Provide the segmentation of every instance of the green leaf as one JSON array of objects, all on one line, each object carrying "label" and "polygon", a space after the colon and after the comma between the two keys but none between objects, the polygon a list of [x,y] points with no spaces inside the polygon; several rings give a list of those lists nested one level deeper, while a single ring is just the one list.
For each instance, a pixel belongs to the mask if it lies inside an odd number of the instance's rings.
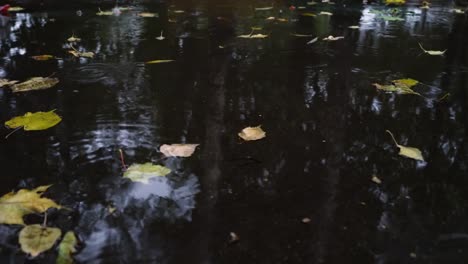
[{"label": "green leaf", "polygon": [[32,190],[22,189],[15,193],[11,192],[6,194],[0,198],[0,224],[15,224],[24,225],[23,216],[28,214],[35,213],[43,213],[50,208],[61,208],[61,206],[57,204],[52,200],[48,198],[41,197],[44,192],[51,186],[49,185],[45,186],[40,186]]},{"label": "green leaf", "polygon": [[33,77],[24,82],[15,84],[11,86],[12,91],[15,92],[22,92],[34,90],[38,90],[47,89],[52,87],[56,85],[59,81],[57,78],[41,77]]},{"label": "green leaf", "polygon": [[393,80],[392,83],[396,86],[402,87],[405,86],[409,88],[410,88],[418,84],[419,82],[419,81],[409,78],[405,79],[403,79]]},{"label": "green leaf", "polygon": [[391,132],[388,130],[385,131],[388,133],[389,133],[393,140],[395,144],[400,150],[399,155],[417,160],[422,161],[424,161],[424,159],[420,150],[416,148],[412,147],[402,146],[404,145],[399,145],[398,143]]},{"label": "green leaf", "polygon": [[56,264],[70,264],[74,263],[72,256],[72,254],[76,252],[77,239],[73,231],[68,231],[64,236],[64,237],[59,245],[58,250],[58,255],[56,260]]},{"label": "green leaf", "polygon": [[53,247],[53,246],[57,240],[61,235],[61,230],[57,228],[44,227],[38,224],[25,226],[20,232],[19,235],[19,243],[23,252],[28,253],[33,257],[37,256],[41,253],[48,250]]},{"label": "green leaf", "polygon": [[15,117],[10,120],[5,122],[6,126],[12,129],[22,127],[27,131],[36,130],[44,130],[54,126],[58,124],[62,119],[54,111],[54,110],[47,112],[37,112],[33,113],[29,112],[22,116]]},{"label": "green leaf", "polygon": [[143,184],[148,184],[150,178],[165,176],[171,172],[171,170],[170,169],[163,166],[157,165],[155,165],[151,163],[146,163],[142,164],[134,164],[129,167],[128,168],[124,173],[124,177],[130,179],[131,181],[145,183]]}]

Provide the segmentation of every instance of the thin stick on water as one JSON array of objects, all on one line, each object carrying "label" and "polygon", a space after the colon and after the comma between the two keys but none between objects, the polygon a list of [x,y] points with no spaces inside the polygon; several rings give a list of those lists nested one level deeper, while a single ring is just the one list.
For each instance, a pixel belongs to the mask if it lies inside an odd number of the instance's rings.
[{"label": "thin stick on water", "polygon": [[22,126],[15,128],[14,130],[5,136],[5,140],[6,139],[11,135],[20,129],[24,127]]},{"label": "thin stick on water", "polygon": [[392,134],[393,133],[388,130],[385,131],[388,133],[389,133],[393,140],[396,145],[399,146],[399,145],[395,138],[394,139],[394,135]]},{"label": "thin stick on water", "polygon": [[127,165],[125,163],[124,159],[124,155],[122,149],[119,149],[120,154],[120,158],[123,170],[127,170]]}]

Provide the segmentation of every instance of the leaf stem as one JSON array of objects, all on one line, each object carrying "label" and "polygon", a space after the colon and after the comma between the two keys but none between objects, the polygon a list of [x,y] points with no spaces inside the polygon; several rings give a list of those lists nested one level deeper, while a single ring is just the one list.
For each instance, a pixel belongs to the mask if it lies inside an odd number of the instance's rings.
[{"label": "leaf stem", "polygon": [[11,135],[20,129],[24,127],[25,126],[21,126],[14,129],[14,130],[5,136],[5,140],[6,139]]},{"label": "leaf stem", "polygon": [[426,53],[428,52],[428,51],[424,49],[420,43],[418,42],[419,45],[422,50]]},{"label": "leaf stem", "polygon": [[124,160],[124,155],[122,149],[119,149],[120,154],[120,158],[122,166],[122,167],[124,171],[127,170],[127,167]]},{"label": "leaf stem", "polygon": [[388,133],[389,133],[393,140],[397,147],[398,145],[399,147],[399,145],[395,138],[394,137],[393,133],[388,130],[385,131]]}]

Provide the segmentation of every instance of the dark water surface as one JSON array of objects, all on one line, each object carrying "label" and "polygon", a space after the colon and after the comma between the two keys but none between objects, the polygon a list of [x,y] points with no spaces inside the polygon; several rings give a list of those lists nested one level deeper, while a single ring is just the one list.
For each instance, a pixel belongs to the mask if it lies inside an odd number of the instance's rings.
[{"label": "dark water surface", "polygon": [[[411,4],[396,11],[403,21],[384,21],[374,10],[389,11],[378,5],[344,4],[307,6],[309,12],[332,11],[334,16],[306,17],[289,11],[286,4],[276,3],[274,10],[253,12],[253,7],[269,6],[271,2],[185,2],[155,6],[138,5],[118,17],[95,15],[96,9],[83,9],[83,16],[77,16],[74,10],[53,10],[13,14],[5,27],[0,28],[0,77],[18,80],[54,74],[61,82],[53,89],[14,94],[8,89],[0,89],[0,122],[28,112],[55,110],[64,120],[56,127],[40,132],[18,131],[7,139],[2,138],[12,130],[2,127],[0,195],[15,190],[53,184],[46,195],[72,210],[50,211],[48,225],[75,231],[81,242],[75,260],[82,263],[468,263],[468,133],[468,16],[452,13],[453,4],[435,0],[427,12]],[[21,252],[17,240],[20,226],[0,225],[0,263],[55,263],[56,248],[32,260]],[[152,162],[170,167],[173,172],[146,185],[123,179],[118,149],[123,149],[127,164]],[[377,91],[372,83],[387,83],[398,78],[412,78],[424,83],[414,88],[424,96],[391,94]],[[191,158],[165,158],[158,150],[160,145],[171,143],[200,143],[199,148]],[[420,162],[400,156],[386,129],[391,130],[400,144],[419,148],[427,162]],[[261,125],[268,137],[258,141],[244,142],[236,135],[243,127]],[[96,53],[95,59],[71,58],[66,40],[73,34],[83,39],[75,48]],[[250,33],[252,26],[263,27],[264,39],[240,39],[235,36]],[[431,50],[447,50],[445,57],[422,54],[417,42]],[[61,59],[48,61],[33,61],[29,56],[51,53]],[[173,63],[148,65],[143,62],[157,59],[175,59]],[[158,18],[142,18],[136,14],[141,11],[160,13]],[[294,37],[293,33],[318,36],[320,41],[307,45],[312,38]],[[327,42],[320,39],[331,35],[344,37],[343,41]],[[41,223],[42,216],[25,217],[27,223]],[[289,22],[267,21],[269,16],[286,18]],[[237,234],[241,240],[230,243],[230,232]],[[381,185],[371,181],[373,174],[382,180]],[[163,29],[166,40],[156,40]],[[449,92],[449,99],[436,100]],[[310,218],[310,223],[302,223],[302,218]],[[352,25],[359,25],[360,29],[348,29]]]}]

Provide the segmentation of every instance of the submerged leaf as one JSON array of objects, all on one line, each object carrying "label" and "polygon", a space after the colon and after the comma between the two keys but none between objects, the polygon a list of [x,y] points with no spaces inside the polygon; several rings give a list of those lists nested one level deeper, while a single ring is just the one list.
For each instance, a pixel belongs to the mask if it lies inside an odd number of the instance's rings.
[{"label": "submerged leaf", "polygon": [[165,63],[172,62],[175,60],[153,60],[145,62],[147,64],[154,64]]},{"label": "submerged leaf", "polygon": [[35,56],[31,56],[32,59],[39,61],[44,61],[56,58],[52,55],[37,55]]},{"label": "submerged leaf", "polygon": [[238,136],[242,138],[243,140],[247,141],[258,140],[263,138],[266,137],[266,132],[262,130],[261,126],[256,126],[258,127],[248,127],[244,128],[241,132],[238,133]]},{"label": "submerged leaf", "polygon": [[0,88],[4,86],[10,86],[15,84],[19,82],[20,81],[15,80],[11,80],[11,81],[7,79],[0,79]]},{"label": "submerged leaf", "polygon": [[72,256],[72,254],[76,252],[77,239],[73,231],[68,231],[64,236],[64,237],[58,247],[58,255],[56,260],[56,264],[71,264],[74,262]]},{"label": "submerged leaf", "polygon": [[129,167],[128,168],[124,173],[124,177],[130,179],[131,181],[145,183],[143,184],[148,184],[150,178],[165,176],[171,172],[171,170],[170,169],[163,166],[157,165],[155,165],[151,163],[146,163],[142,164],[134,164]]},{"label": "submerged leaf", "polygon": [[401,145],[398,144],[392,133],[388,130],[385,131],[388,133],[389,133],[393,140],[395,144],[400,150],[399,155],[417,160],[422,161],[424,161],[421,151],[418,149],[413,147],[409,147]]},{"label": "submerged leaf", "polygon": [[22,251],[29,254],[33,257],[37,256],[41,253],[48,250],[53,247],[53,246],[57,240],[61,235],[61,230],[58,228],[43,227],[37,224],[25,226],[20,232],[19,235],[19,243],[21,246]]},{"label": "submerged leaf", "polygon": [[170,144],[172,145],[163,144],[160,148],[160,150],[165,156],[170,157],[190,157],[194,152],[196,148],[199,144]]},{"label": "submerged leaf", "polygon": [[54,126],[58,124],[62,119],[54,111],[54,110],[47,112],[37,112],[33,113],[29,112],[22,116],[15,117],[10,120],[5,122],[6,126],[12,129],[22,127],[27,131],[36,130],[44,130]]},{"label": "submerged leaf", "polygon": [[59,81],[57,78],[43,77],[33,77],[24,82],[18,83],[11,86],[12,91],[15,92],[22,92],[34,90],[41,90],[50,88],[56,85]]},{"label": "submerged leaf", "polygon": [[32,190],[22,189],[15,193],[13,192],[6,194],[0,198],[0,224],[15,224],[24,225],[23,216],[28,214],[35,213],[43,213],[50,208],[61,208],[61,206],[57,204],[52,200],[48,198],[41,197],[44,192],[51,186],[49,185],[45,186],[40,186]]}]

